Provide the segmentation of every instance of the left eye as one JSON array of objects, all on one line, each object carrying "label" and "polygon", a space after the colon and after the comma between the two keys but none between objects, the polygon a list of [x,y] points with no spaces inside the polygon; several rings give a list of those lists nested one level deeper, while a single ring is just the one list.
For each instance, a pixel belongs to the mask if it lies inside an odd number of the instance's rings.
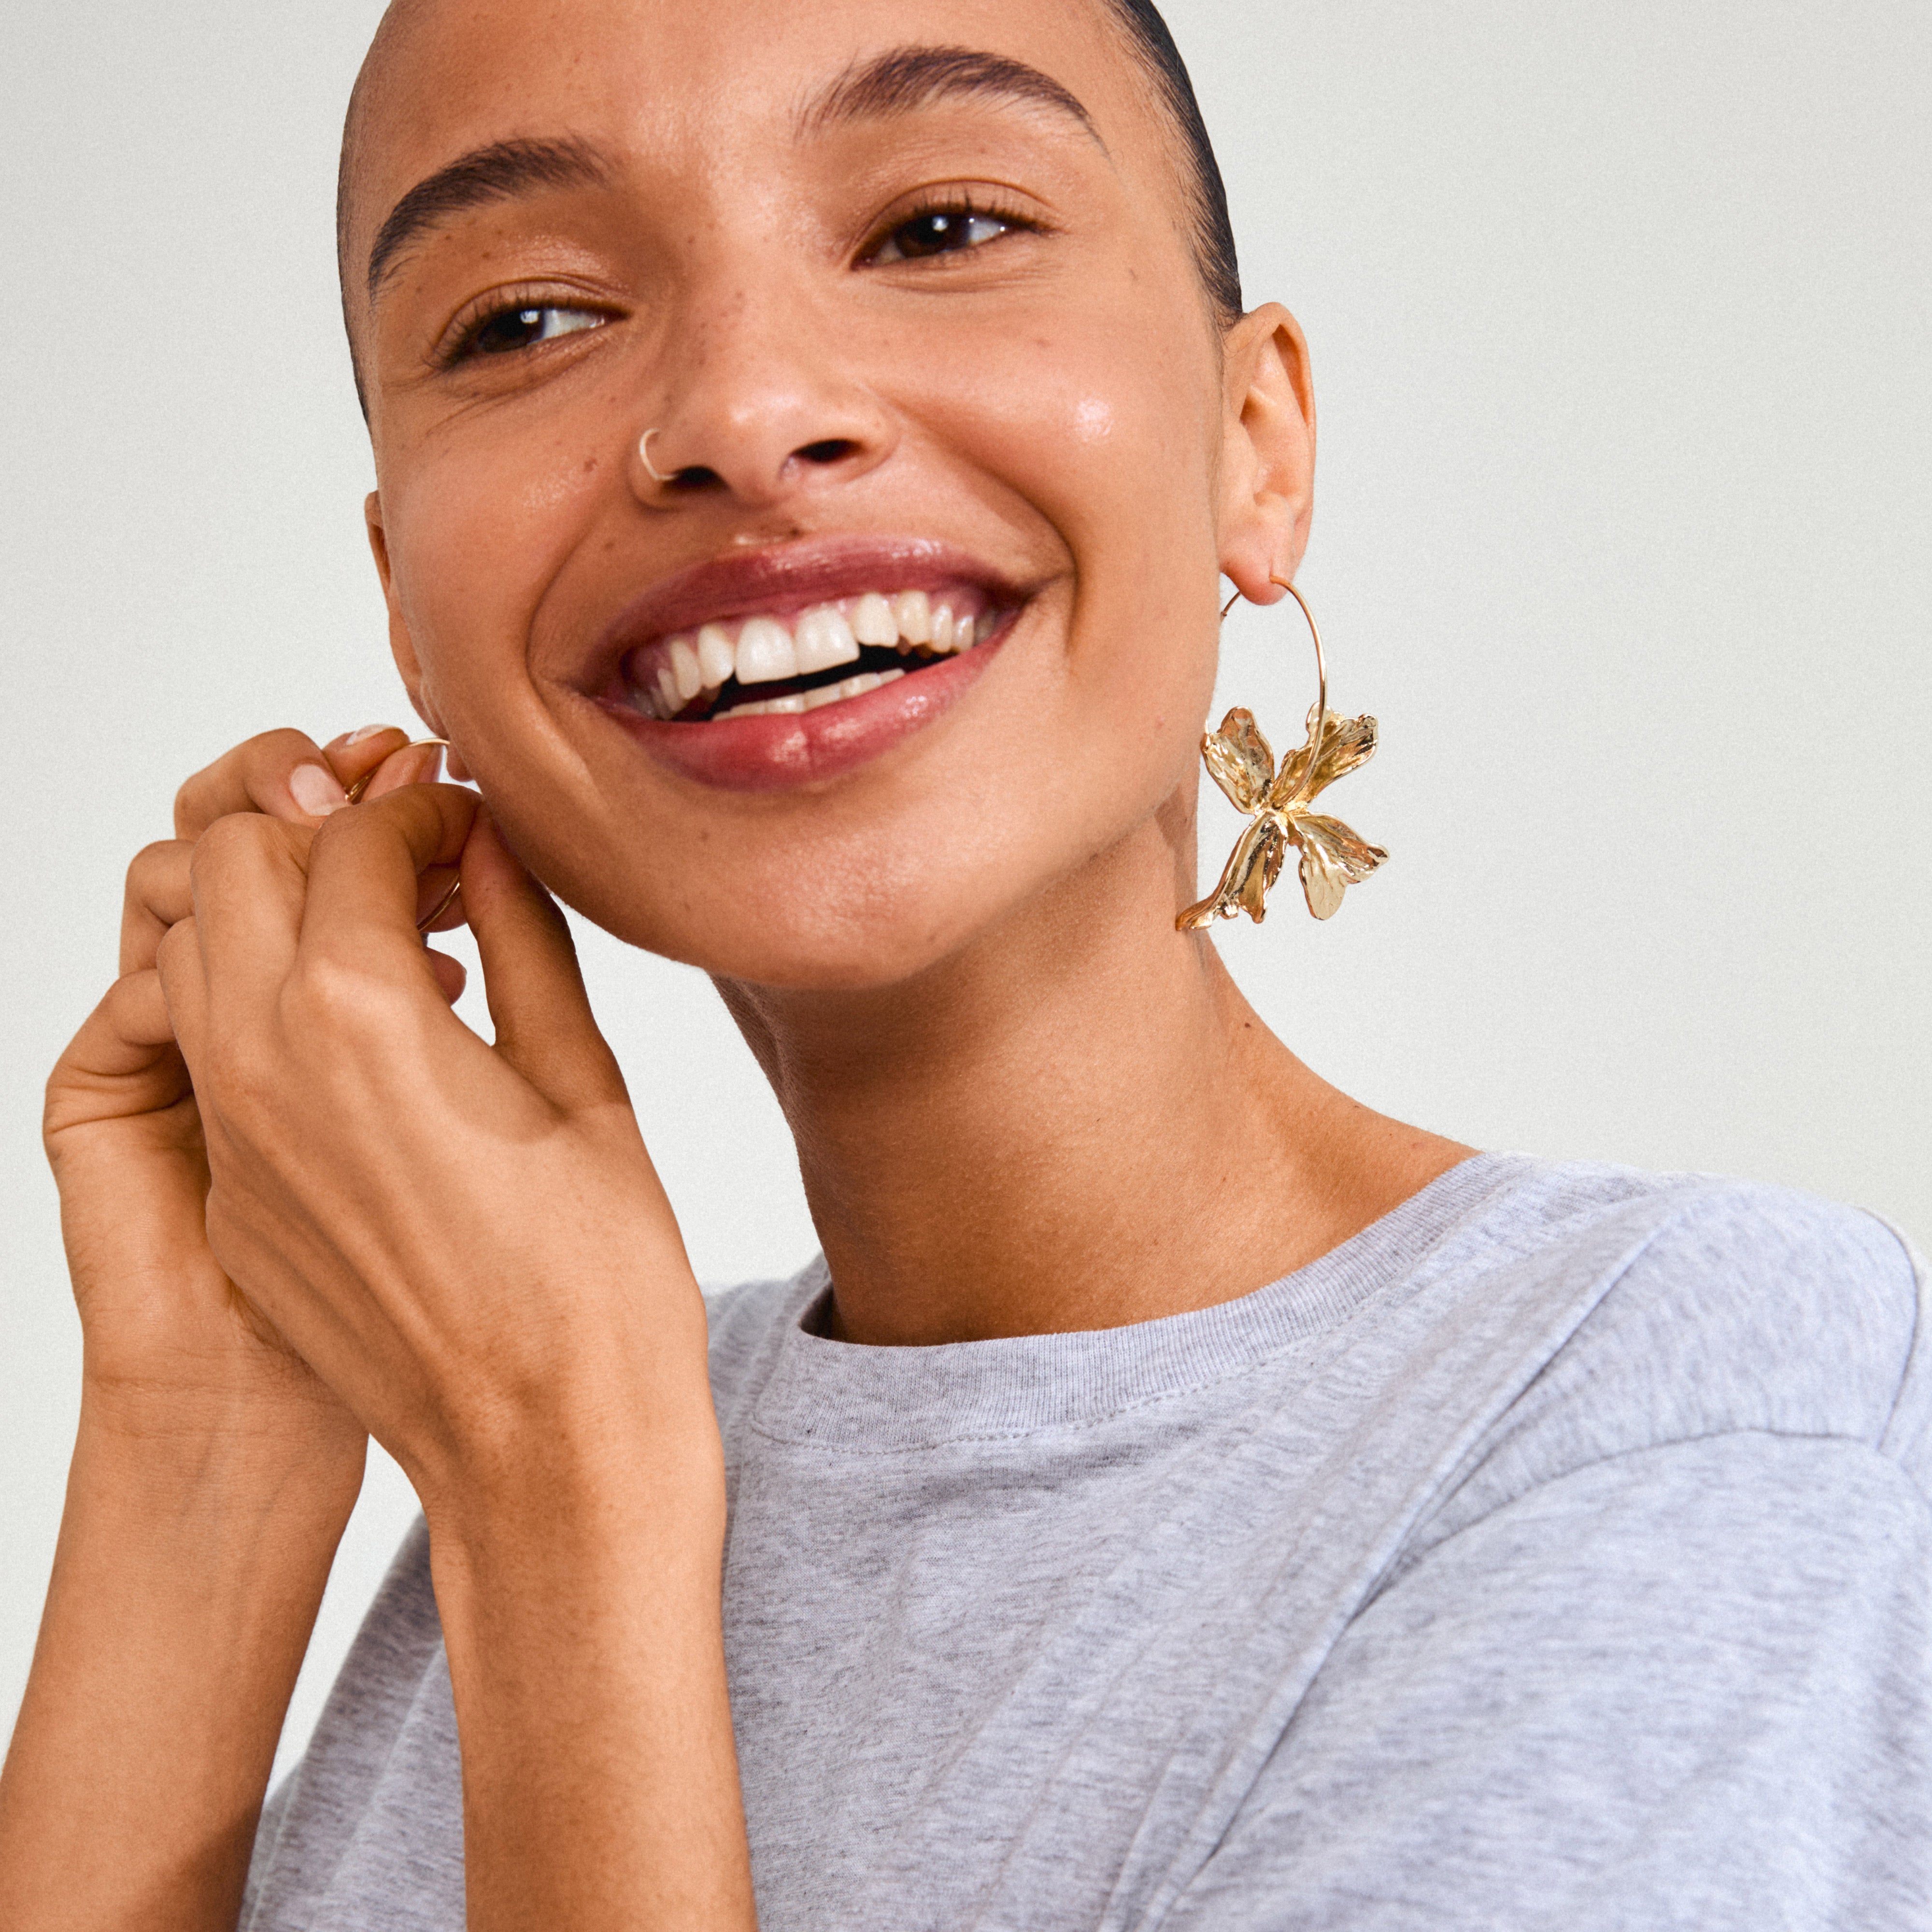
[{"label": "left eye", "polygon": [[893,228],[869,258],[875,262],[918,259],[976,248],[1007,232],[1015,224],[998,217],[967,210],[932,210],[920,214]]},{"label": "left eye", "polygon": [[595,311],[558,305],[526,304],[500,311],[480,322],[463,346],[464,352],[488,356],[514,352],[568,334],[602,326],[607,318]]}]

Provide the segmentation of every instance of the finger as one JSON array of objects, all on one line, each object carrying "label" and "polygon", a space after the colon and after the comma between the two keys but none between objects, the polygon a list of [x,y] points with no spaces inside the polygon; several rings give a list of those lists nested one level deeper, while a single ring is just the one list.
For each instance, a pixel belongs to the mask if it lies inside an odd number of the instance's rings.
[{"label": "finger", "polygon": [[168,1024],[190,1070],[196,1066],[207,1037],[206,1016],[208,1003],[206,971],[195,920],[191,917],[171,927],[158,948],[156,974],[164,999]]},{"label": "finger", "polygon": [[307,902],[302,920],[302,944],[319,960],[334,956],[375,967],[380,961],[420,975],[425,956],[416,924],[426,907],[422,875],[434,867],[450,868],[458,862],[479,802],[474,794],[450,785],[412,784],[333,818],[317,831],[307,856]]},{"label": "finger", "polygon": [[[406,745],[386,756],[382,765],[373,772],[358,802],[369,802],[406,784],[439,782],[446,748],[440,741]],[[420,932],[442,932],[459,928],[467,922],[457,887],[458,870],[453,867],[431,867],[420,876],[416,927]]]},{"label": "finger", "polygon": [[367,725],[334,739],[322,748],[323,757],[346,790],[408,742],[409,734],[400,727],[380,724]]},{"label": "finger", "polygon": [[176,796],[174,814],[176,836],[189,840],[200,837],[217,819],[236,813],[257,812],[310,824],[346,803],[344,788],[320,748],[304,734],[286,728],[264,734],[246,741],[187,781]]},{"label": "finger", "polygon": [[453,931],[468,924],[467,916],[460,887],[460,871],[456,868],[432,867],[422,874],[420,886],[418,929],[426,934]]},{"label": "finger", "polygon": [[438,742],[408,744],[387,754],[374,771],[360,798],[366,803],[409,784],[434,783],[441,778],[444,748]]},{"label": "finger", "polygon": [[481,958],[496,1052],[556,1106],[568,1110],[628,1100],[621,1070],[595,1022],[567,924],[560,908],[508,850],[486,812],[480,814],[463,856],[463,892]]},{"label": "finger", "polygon": [[152,968],[160,938],[169,927],[190,914],[193,905],[190,870],[193,846],[187,841],[159,842],[143,849],[130,864],[126,877],[120,940],[118,970],[124,974]]},{"label": "finger", "polygon": [[127,975],[114,982],[80,1028],[56,1066],[46,1088],[43,1130],[50,1141],[69,1127],[104,1119],[160,1112],[184,1100],[191,1090],[184,1064],[176,1043],[158,972],[150,970]]},{"label": "finger", "polygon": [[[189,863],[194,937],[211,999],[219,996],[237,1017],[256,1010],[268,999],[293,964],[302,926],[306,884],[305,859],[316,835],[304,826],[279,822],[265,815],[237,814],[216,820],[194,844]],[[181,926],[164,936],[158,958],[164,959]]]}]

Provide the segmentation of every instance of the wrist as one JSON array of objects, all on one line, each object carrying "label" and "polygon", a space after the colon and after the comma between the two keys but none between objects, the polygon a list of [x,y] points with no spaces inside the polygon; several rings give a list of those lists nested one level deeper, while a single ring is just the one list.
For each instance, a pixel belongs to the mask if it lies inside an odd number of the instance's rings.
[{"label": "wrist", "polygon": [[228,1408],[84,1386],[69,1482],[69,1508],[123,1520],[124,1532],[140,1539],[182,1539],[213,1546],[254,1546],[268,1524],[298,1534],[305,1544],[323,1536],[331,1552],[361,1491],[368,1438],[342,1412],[275,1415],[254,1407]]},{"label": "wrist", "polygon": [[434,1547],[450,1568],[483,1577],[624,1562],[628,1550],[692,1549],[707,1563],[722,1549],[726,1498],[722,1444],[706,1390],[702,1406],[671,1420],[659,1412],[647,1425],[625,1418],[622,1426],[550,1427],[457,1460],[434,1480],[418,1483]]},{"label": "wrist", "polygon": [[591,1340],[581,1331],[547,1352],[561,1367],[504,1372],[493,1389],[483,1374],[456,1378],[464,1390],[462,1405],[424,1416],[416,1441],[385,1443],[412,1478],[432,1529],[446,1546],[474,1547],[480,1560],[508,1544],[558,1538],[585,1521],[624,1522],[648,1533],[651,1525],[710,1510],[722,1524],[724,1457],[710,1385],[704,1305],[693,1282],[687,1307],[654,1308],[650,1326],[622,1320],[596,1324]]}]

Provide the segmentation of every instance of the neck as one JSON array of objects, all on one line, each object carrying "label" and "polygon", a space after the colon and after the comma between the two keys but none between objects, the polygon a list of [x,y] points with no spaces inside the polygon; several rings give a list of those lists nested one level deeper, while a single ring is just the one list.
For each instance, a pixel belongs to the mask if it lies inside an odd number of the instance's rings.
[{"label": "neck", "polygon": [[1192,812],[1170,812],[1077,872],[959,955],[890,988],[829,994],[724,983],[720,988],[772,1084],[796,1138],[806,1191],[834,1282],[835,1333],[852,1342],[905,1346],[1108,1327],[1205,1306],[1247,1292],[1316,1258],[1381,1216],[1471,1151],[1360,1108],[1318,1078],[1262,1024],[1204,936],[1174,931],[1178,846],[1192,843]]}]

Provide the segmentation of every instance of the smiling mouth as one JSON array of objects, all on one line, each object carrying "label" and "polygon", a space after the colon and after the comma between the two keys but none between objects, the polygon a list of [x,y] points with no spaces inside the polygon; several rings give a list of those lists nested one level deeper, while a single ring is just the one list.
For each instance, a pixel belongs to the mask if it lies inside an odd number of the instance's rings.
[{"label": "smiling mouth", "polygon": [[771,612],[715,621],[659,638],[628,652],[622,662],[622,684],[628,704],[646,718],[692,724],[764,715],[800,713],[855,698],[976,648],[993,638],[1006,615],[981,586],[959,584],[943,590],[874,590],[810,605],[789,614]]}]

